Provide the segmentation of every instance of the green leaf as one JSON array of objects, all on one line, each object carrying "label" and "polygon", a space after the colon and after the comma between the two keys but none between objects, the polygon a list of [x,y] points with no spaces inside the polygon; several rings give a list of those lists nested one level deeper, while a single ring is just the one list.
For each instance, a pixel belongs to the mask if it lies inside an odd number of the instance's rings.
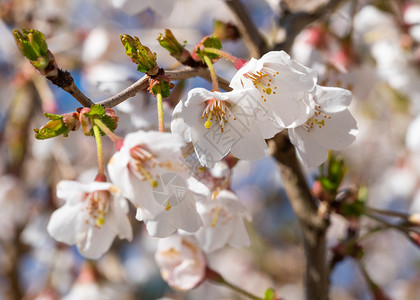
[{"label": "green leaf", "polygon": [[87,116],[98,116],[99,118],[103,118],[101,117],[105,116],[105,109],[102,105],[96,104],[95,104],[90,107],[90,112],[86,113]]},{"label": "green leaf", "polygon": [[352,216],[359,217],[364,213],[365,207],[365,202],[360,200],[356,200],[355,202],[351,203],[342,203],[342,212],[343,216]]},{"label": "green leaf", "polygon": [[170,96],[170,83],[166,81],[164,81],[157,84],[152,87],[152,93],[155,95],[160,92],[162,96],[162,98],[166,98]]},{"label": "green leaf", "polygon": [[44,114],[48,119],[53,120],[63,119],[63,116],[62,115],[58,115],[49,113],[44,113]]}]

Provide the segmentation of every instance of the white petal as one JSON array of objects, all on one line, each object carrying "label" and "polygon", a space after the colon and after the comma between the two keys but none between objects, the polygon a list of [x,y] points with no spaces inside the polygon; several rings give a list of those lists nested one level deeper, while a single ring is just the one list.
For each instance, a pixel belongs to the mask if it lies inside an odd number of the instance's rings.
[{"label": "white petal", "polygon": [[256,70],[257,65],[257,61],[255,58],[251,58],[251,60],[249,61],[239,69],[232,79],[230,85],[233,89],[253,88],[253,85],[251,81],[247,80],[243,80],[243,75],[248,72],[252,72]]},{"label": "white petal", "polygon": [[326,149],[333,150],[341,150],[353,143],[356,137],[357,131],[357,125],[356,121],[351,114],[347,108],[345,110],[334,113],[328,114],[332,118],[325,120],[325,126],[321,126],[321,128],[315,124],[313,129],[308,132],[302,128],[298,129],[300,135],[305,139],[311,140],[313,143],[317,143]]},{"label": "white petal", "polygon": [[69,245],[75,245],[79,237],[83,234],[83,230],[82,225],[84,221],[81,212],[82,208],[82,203],[76,205],[72,205],[66,204],[55,211],[52,214],[49,222],[47,228],[48,233],[57,241],[65,243]]},{"label": "white petal", "polygon": [[191,134],[189,126],[186,124],[183,118],[183,110],[185,109],[184,102],[181,100],[176,106],[173,111],[172,119],[171,124],[171,132],[175,134],[177,134],[183,136],[185,141],[187,142],[191,142]]},{"label": "white petal", "polygon": [[97,259],[101,257],[104,253],[108,251],[116,235],[115,230],[111,230],[113,229],[105,223],[101,228],[92,227],[88,230],[86,238],[81,241],[78,245],[78,249],[82,255],[90,259]]},{"label": "white petal", "polygon": [[74,205],[80,202],[83,198],[86,188],[87,185],[79,183],[79,182],[67,180],[61,180],[57,185],[57,197],[61,199],[63,199],[69,202],[69,204]]},{"label": "white petal", "polygon": [[317,104],[321,106],[321,111],[327,113],[332,113],[344,110],[350,105],[352,98],[352,93],[348,90],[340,88],[334,87],[330,87],[316,86],[316,93],[314,99]]},{"label": "white petal", "polygon": [[317,166],[325,162],[328,157],[328,150],[311,140],[306,139],[306,140],[302,138],[299,134],[300,131],[305,129],[299,128],[289,129],[289,136],[291,141],[297,148],[299,157],[302,159],[306,167],[312,167]]}]

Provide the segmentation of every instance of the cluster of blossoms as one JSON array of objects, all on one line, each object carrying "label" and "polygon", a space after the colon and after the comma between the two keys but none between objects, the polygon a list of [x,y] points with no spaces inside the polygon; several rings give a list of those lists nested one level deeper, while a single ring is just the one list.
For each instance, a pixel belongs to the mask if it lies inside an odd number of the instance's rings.
[{"label": "cluster of blossoms", "polygon": [[[225,93],[197,88],[190,91],[186,100],[181,100],[174,110],[171,126],[172,133],[149,131],[130,133],[116,144],[118,150],[108,162],[108,175],[111,182],[105,182],[101,177],[89,185],[64,180],[57,185],[57,196],[67,202],[53,214],[48,227],[49,233],[57,240],[71,245],[76,244],[80,252],[88,258],[97,259],[109,249],[115,236],[131,241],[133,234],[127,215],[129,208],[127,200],[136,208],[136,219],[144,222],[149,235],[160,238],[156,259],[161,268],[162,275],[174,288],[189,289],[202,282],[206,269],[205,254],[230,245],[237,247],[246,246],[250,244],[244,221],[252,218],[235,193],[229,189],[230,171],[222,159],[230,152],[239,159],[256,160],[264,157],[267,145],[265,140],[288,128],[291,142],[296,146],[300,157],[307,166],[317,166],[327,159],[328,150],[341,150],[353,141],[357,131],[356,122],[348,110],[352,95],[345,89],[318,86],[315,72],[289,58],[285,52],[269,52],[259,60],[252,59],[241,67],[230,83],[233,90]],[[194,171],[187,166],[184,154],[188,142],[192,142],[199,162],[212,171],[200,182],[194,176]]]},{"label": "cluster of blossoms", "polygon": [[179,102],[174,111],[171,127],[173,133],[183,135],[187,142],[192,142],[201,164],[210,167],[230,152],[239,159],[254,160],[264,157],[267,146],[265,140],[288,128],[291,141],[296,147],[305,165],[309,167],[319,165],[327,159],[328,150],[342,150],[353,142],[357,133],[357,125],[348,108],[352,98],[351,91],[340,88],[318,86],[315,72],[291,59],[284,51],[266,53],[260,60],[252,59],[240,68],[231,81],[230,87],[234,90],[226,93],[208,91],[202,88],[196,88],[190,91],[186,100]]}]

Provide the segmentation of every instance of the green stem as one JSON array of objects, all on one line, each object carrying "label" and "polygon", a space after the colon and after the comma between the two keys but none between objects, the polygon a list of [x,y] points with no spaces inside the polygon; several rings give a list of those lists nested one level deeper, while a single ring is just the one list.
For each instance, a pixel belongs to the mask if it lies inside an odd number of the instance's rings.
[{"label": "green stem", "polygon": [[163,111],[163,98],[159,87],[159,90],[157,94],[156,93],[157,105],[158,116],[159,130],[161,132],[165,132],[164,114]]},{"label": "green stem", "polygon": [[102,147],[101,136],[100,131],[98,125],[95,124],[95,122],[91,122],[93,123],[93,130],[96,142],[97,147],[98,165],[98,176],[105,176],[104,169],[103,149]]},{"label": "green stem", "polygon": [[115,143],[122,139],[122,138],[117,135],[110,130],[100,119],[94,119],[94,124],[98,126],[111,140],[111,141]]},{"label": "green stem", "polygon": [[212,91],[220,91],[219,87],[218,86],[217,76],[212,62],[211,63],[211,59],[206,55],[201,56],[208,67],[208,68],[210,72],[212,84]]},{"label": "green stem", "polygon": [[203,51],[207,53],[214,54],[218,55],[225,58],[229,60],[234,64],[235,64],[238,59],[238,58],[226,52],[216,48],[204,48]]},{"label": "green stem", "polygon": [[259,300],[264,300],[261,298],[251,294],[237,286],[230,283],[224,280],[221,282],[218,281],[218,283],[220,283],[239,293],[244,296],[250,298],[248,299]]}]

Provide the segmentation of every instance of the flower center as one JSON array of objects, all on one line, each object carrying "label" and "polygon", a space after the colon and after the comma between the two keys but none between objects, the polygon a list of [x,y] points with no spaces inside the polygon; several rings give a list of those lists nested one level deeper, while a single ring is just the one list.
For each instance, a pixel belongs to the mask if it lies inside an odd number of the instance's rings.
[{"label": "flower center", "polygon": [[313,116],[310,118],[308,120],[305,124],[302,125],[305,129],[308,133],[309,132],[312,130],[313,130],[314,126],[318,126],[318,128],[321,128],[325,126],[325,121],[329,119],[331,119],[331,117],[321,111],[321,106],[319,105],[318,104],[315,108],[315,112]]},{"label": "flower center", "polygon": [[[223,131],[224,133],[224,126],[226,122],[227,124],[228,119],[232,114],[228,107],[228,104],[223,100],[219,100],[214,98],[212,99],[207,101],[207,104],[205,109],[202,114],[202,119],[207,119],[204,125],[207,129],[210,129],[213,120],[216,122],[218,122],[222,133]],[[235,116],[233,119],[236,120]]]},{"label": "flower center", "polygon": [[266,95],[276,94],[277,87],[273,83],[274,77],[280,73],[276,72],[268,68],[263,68],[259,71],[251,72],[251,71],[244,74],[243,77],[252,81],[255,88],[259,90],[261,94],[261,98],[265,101],[267,100]]},{"label": "flower center", "polygon": [[[87,210],[89,216],[95,220],[95,226],[98,228],[105,224],[105,217],[109,209],[109,204],[111,200],[111,195],[109,191],[105,190],[101,190],[99,191],[95,191],[86,195],[87,205],[85,209]],[[84,222],[89,223],[89,219]]]},{"label": "flower center", "polygon": [[134,159],[130,163],[134,170],[137,171],[133,173],[143,181],[148,180],[151,184],[153,188],[157,187],[158,183],[152,176],[150,172],[148,171],[148,167],[154,167],[158,164],[158,162],[151,153],[139,145],[138,145],[130,149],[130,156]]}]

